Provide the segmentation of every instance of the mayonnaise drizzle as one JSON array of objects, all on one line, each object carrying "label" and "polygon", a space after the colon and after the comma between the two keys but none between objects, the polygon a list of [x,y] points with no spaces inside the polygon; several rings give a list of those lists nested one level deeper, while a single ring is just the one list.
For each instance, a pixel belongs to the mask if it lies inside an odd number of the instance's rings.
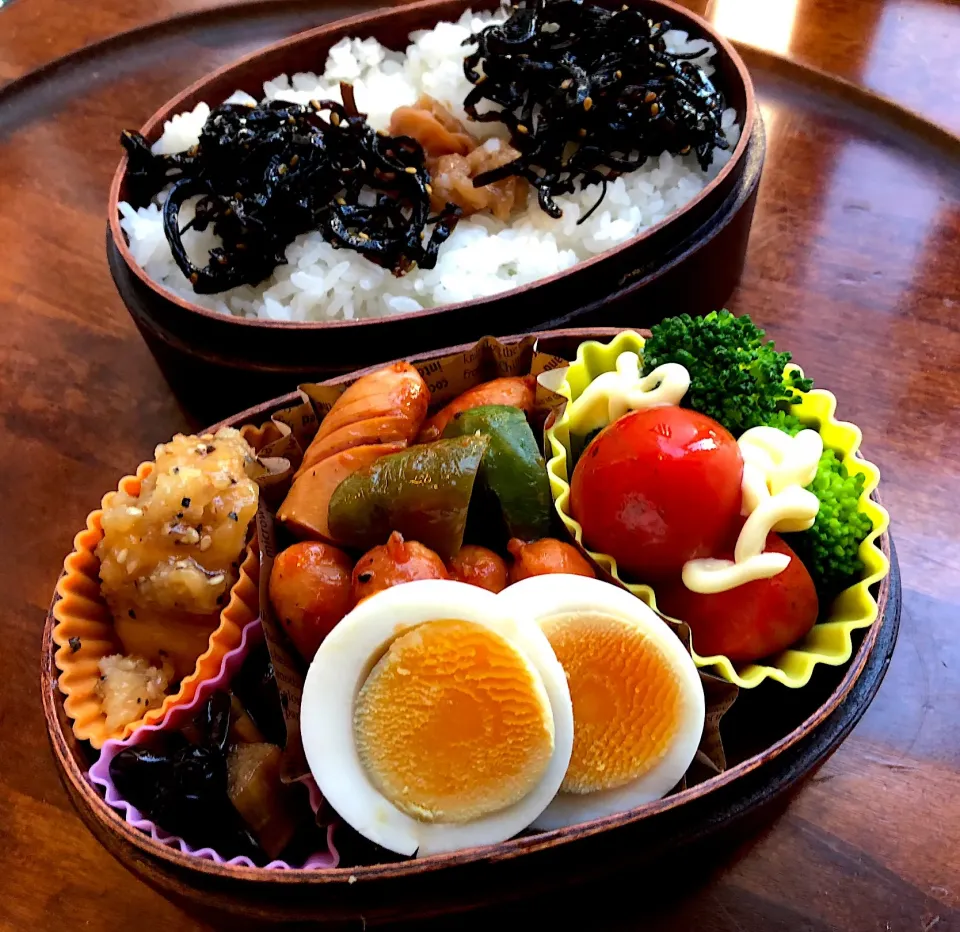
[{"label": "mayonnaise drizzle", "polygon": [[640,376],[640,358],[636,352],[625,351],[617,357],[615,370],[601,374],[590,383],[568,409],[570,421],[577,425],[577,432],[585,434],[608,425],[631,411],[679,404],[689,387],[690,377],[685,367],[675,363],[668,363],[658,367],[645,377]]},{"label": "mayonnaise drizzle", "polygon": [[736,543],[733,561],[709,558],[687,561],[682,570],[683,583],[692,591],[707,594],[725,591],[755,580],[772,577],[784,571],[791,560],[787,554],[764,553],[763,548],[770,531],[787,532],[804,530],[812,526],[819,509],[819,501],[815,495],[804,488],[813,481],[823,449],[822,439],[817,431],[803,430],[793,437],[773,427],[755,427],[745,432],[737,441],[744,463],[742,483],[742,514],[747,517]]}]

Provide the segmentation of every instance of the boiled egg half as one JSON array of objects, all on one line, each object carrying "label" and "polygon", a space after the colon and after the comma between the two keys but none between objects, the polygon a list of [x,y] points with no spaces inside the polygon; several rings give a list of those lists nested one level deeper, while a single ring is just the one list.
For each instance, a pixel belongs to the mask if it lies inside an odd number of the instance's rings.
[{"label": "boiled egg half", "polygon": [[680,781],[695,756],[704,727],[705,705],[703,689],[693,660],[677,636],[647,605],[625,590],[599,580],[577,576],[553,575],[528,578],[507,588],[498,597],[511,605],[513,614],[535,617],[566,674],[573,705],[574,731],[572,755],[557,797],[533,823],[537,829],[549,830],[614,814],[663,797]]},{"label": "boiled egg half", "polygon": [[468,584],[445,580],[420,580],[384,590],[361,602],[325,637],[309,669],[302,697],[301,730],[307,760],[321,792],[341,817],[364,837],[394,852],[419,856],[504,841],[531,824],[556,795],[567,772],[573,743],[573,714],[567,680],[547,638],[531,615],[529,601],[505,599]]}]

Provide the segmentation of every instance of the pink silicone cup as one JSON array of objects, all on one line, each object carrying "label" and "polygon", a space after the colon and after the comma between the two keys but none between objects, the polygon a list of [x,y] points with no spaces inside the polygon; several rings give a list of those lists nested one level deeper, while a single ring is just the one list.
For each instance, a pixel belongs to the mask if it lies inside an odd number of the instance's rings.
[{"label": "pink silicone cup", "polygon": [[[186,854],[220,863],[250,867],[257,867],[246,855],[226,859],[210,847],[194,848],[180,837],[167,833],[121,797],[110,776],[109,764],[122,749],[141,743],[149,733],[181,726],[191,719],[199,708],[214,691],[226,687],[239,668],[249,648],[255,646],[263,637],[260,619],[255,619],[243,628],[240,645],[224,655],[218,674],[200,685],[194,698],[189,704],[172,708],[158,723],[141,727],[125,740],[110,739],[103,744],[99,760],[89,769],[88,777],[93,784],[104,790],[105,802],[124,816],[124,820],[166,846],[177,847]],[[302,865],[293,865],[281,860],[272,861],[260,869],[271,870],[285,870],[301,867],[308,869],[324,869],[337,867],[340,858],[333,841],[333,824],[327,828],[327,850],[311,854]],[[297,781],[306,785],[309,795],[309,804],[316,814],[323,800],[318,787],[310,774]]]}]

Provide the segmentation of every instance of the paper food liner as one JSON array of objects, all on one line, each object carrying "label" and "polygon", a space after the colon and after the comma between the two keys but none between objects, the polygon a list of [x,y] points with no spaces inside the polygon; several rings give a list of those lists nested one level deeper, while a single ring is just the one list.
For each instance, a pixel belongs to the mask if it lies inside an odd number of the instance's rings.
[{"label": "paper food liner", "polygon": [[[215,674],[225,653],[237,647],[244,626],[259,615],[259,550],[254,540],[247,548],[227,604],[221,611],[219,625],[210,635],[206,651],[198,657],[193,673],[182,680],[176,693],[167,696],[161,706],[146,712],[142,718],[119,729],[108,729],[101,701],[96,692],[100,674],[98,663],[102,658],[122,651],[122,646],[115,632],[111,613],[101,594],[99,576],[100,562],[95,551],[103,536],[101,522],[103,511],[116,493],[111,492],[104,497],[100,508],[88,516],[85,529],[76,536],[72,553],[65,558],[63,573],[57,585],[57,599],[53,608],[54,620],[53,639],[58,648],[54,661],[60,672],[57,685],[65,697],[64,708],[77,739],[89,741],[95,749],[100,749],[106,740],[127,738],[141,725],[158,723],[172,708],[191,702],[200,684]],[[255,478],[263,491],[283,481],[289,472],[289,462],[276,458],[261,458],[261,474]],[[143,480],[153,471],[153,462],[140,464],[135,476],[125,476],[119,483],[118,490],[137,496]],[[244,427],[241,434],[254,448],[263,438],[263,431]]]},{"label": "paper food liner", "polygon": [[[536,337],[528,336],[516,343],[504,344],[492,337],[484,337],[468,350],[415,364],[431,392],[431,410],[440,408],[472,386],[498,378],[535,374],[569,365],[565,359],[536,351]],[[331,407],[352,382],[346,382],[338,385],[302,384],[298,387],[300,401],[273,414],[268,423],[245,429],[245,435],[261,458],[284,458],[292,465],[288,474],[279,473],[271,480],[285,491],[290,477],[300,465],[305,451]],[[537,403],[542,417],[564,403],[564,399],[553,392],[537,387]]]},{"label": "paper food liner", "polygon": [[[91,782],[102,790],[106,803],[122,814],[126,822],[168,847],[179,848],[183,853],[215,862],[248,867],[258,866],[246,855],[226,859],[210,847],[195,848],[178,836],[169,834],[136,808],[121,797],[110,775],[110,763],[123,749],[144,743],[157,731],[178,729],[188,723],[212,694],[221,689],[226,689],[235,673],[239,670],[251,647],[255,646],[263,636],[259,619],[254,619],[243,628],[239,644],[222,656],[217,673],[200,684],[189,702],[170,708],[159,721],[139,727],[132,735],[124,740],[109,739],[103,745],[99,760],[90,768],[88,775]],[[340,861],[333,839],[334,825],[327,827],[327,849],[313,853],[301,864],[291,864],[282,860],[273,860],[261,869],[283,870],[295,868],[320,869],[335,868]],[[309,803],[314,813],[318,813],[322,804],[322,797],[313,779],[307,775],[301,779],[309,794]]]},{"label": "paper food liner", "polygon": [[[889,526],[889,514],[871,497],[881,479],[877,467],[860,456],[861,431],[856,425],[835,419],[836,397],[828,391],[817,389],[806,392],[794,391],[801,401],[791,409],[805,426],[819,431],[827,448],[836,451],[851,474],[863,474],[865,481],[858,508],[872,520],[872,531],[860,545],[859,556],[864,566],[860,579],[839,594],[808,635],[799,643],[762,663],[734,663],[724,655],[699,656],[694,645],[689,645],[698,668],[711,668],[719,677],[741,688],[754,688],[769,678],[791,688],[800,688],[808,683],[817,664],[840,665],[849,661],[853,653],[852,632],[874,623],[879,609],[870,589],[889,573],[889,562],[877,543]],[[645,339],[636,332],[623,330],[608,343],[587,340],[578,347],[577,357],[564,372],[553,372],[539,380],[563,396],[564,402],[547,427],[548,460],[547,467],[556,510],[570,538],[605,578],[626,588],[656,610],[655,592],[651,586],[626,582],[620,578],[616,562],[611,556],[584,547],[582,528],[569,512],[571,464],[585,440],[566,415],[565,404],[578,398],[590,382],[603,372],[614,370],[617,356],[628,351],[642,354]]]},{"label": "paper food liner", "polygon": [[[539,350],[534,335],[507,345],[492,337],[485,337],[467,350],[415,364],[431,393],[430,411],[440,408],[471,387],[496,378],[538,375],[534,420],[549,424],[561,413],[567,400],[553,389],[550,379],[540,375],[566,369],[570,361]],[[263,628],[277,677],[286,720],[288,739],[283,762],[284,779],[293,780],[309,773],[301,742],[299,721],[305,666],[273,613],[268,592],[271,564],[279,549],[278,538],[283,532],[275,527],[271,508],[274,495],[270,503],[262,501],[257,520],[260,546],[260,608]],[[270,421],[245,434],[261,457],[280,457],[291,464],[287,473],[274,475],[275,493],[285,492],[320,424],[337,399],[352,382],[334,386],[311,384],[299,385],[300,401],[273,414]],[[719,729],[720,721],[737,696],[737,687],[700,670],[707,706],[705,727],[697,758],[686,775],[686,785],[694,785],[727,768]],[[689,648],[689,630],[674,629]]]},{"label": "paper food liner", "polygon": [[274,559],[278,553],[274,515],[261,500],[257,514],[258,541],[260,550],[261,581],[259,597],[262,627],[275,675],[286,729],[286,741],[281,762],[281,776],[285,783],[305,778],[310,772],[304,753],[300,728],[300,712],[306,665],[285,634],[269,599],[269,581]]}]

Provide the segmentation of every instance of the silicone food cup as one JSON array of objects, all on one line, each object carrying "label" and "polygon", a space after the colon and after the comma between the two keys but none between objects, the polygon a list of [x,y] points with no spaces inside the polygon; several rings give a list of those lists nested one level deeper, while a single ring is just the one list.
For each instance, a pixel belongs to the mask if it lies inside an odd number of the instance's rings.
[{"label": "silicone food cup", "polygon": [[[226,859],[210,847],[194,848],[183,839],[166,832],[121,797],[110,775],[110,762],[125,748],[143,743],[151,734],[162,730],[178,728],[190,720],[213,692],[227,687],[251,648],[263,638],[259,618],[247,623],[242,632],[239,644],[222,655],[218,672],[198,685],[190,702],[171,706],[159,721],[141,726],[126,740],[109,739],[104,743],[99,760],[89,770],[89,780],[104,791],[105,802],[124,816],[125,821],[149,835],[155,840],[170,847],[176,847],[186,854],[220,863],[250,867],[256,866],[248,857],[242,856]],[[262,868],[282,870],[301,867],[309,869],[335,868],[340,860],[333,842],[333,824],[327,827],[327,849],[312,853],[302,865],[275,859]],[[302,779],[309,793],[310,806],[315,813],[319,810],[323,798],[310,775]]]},{"label": "silicone food cup", "polygon": [[[65,697],[64,708],[73,725],[74,735],[99,750],[107,739],[127,737],[142,725],[158,723],[172,708],[192,702],[200,683],[216,675],[225,654],[238,646],[243,628],[259,615],[259,551],[255,543],[248,546],[227,603],[220,612],[219,623],[209,637],[206,650],[197,659],[193,672],[181,681],[176,692],[166,697],[161,705],[120,729],[110,730],[96,688],[99,678],[99,661],[104,657],[121,651],[110,611],[101,595],[99,575],[100,563],[95,551],[103,536],[101,522],[103,511],[115,493],[104,496],[102,507],[88,515],[85,529],[76,536],[73,550],[64,560],[64,570],[56,588],[58,598],[53,607],[54,620],[53,639],[58,648],[54,661],[60,672],[58,685]],[[141,483],[153,471],[153,463],[140,464],[135,476],[126,476],[119,482],[119,489],[133,496],[139,495]]]},{"label": "silicone food cup", "polygon": [[[769,678],[795,689],[807,684],[817,664],[840,665],[850,660],[853,652],[852,631],[869,626],[877,619],[878,605],[870,589],[889,573],[889,562],[877,543],[889,526],[888,512],[871,497],[879,482],[879,470],[860,456],[861,431],[856,425],[835,419],[836,400],[832,392],[818,389],[797,393],[802,401],[791,409],[805,426],[819,431],[825,447],[835,451],[851,474],[863,474],[865,479],[858,509],[869,516],[873,529],[860,546],[859,555],[863,565],[861,577],[840,593],[823,614],[821,619],[801,642],[762,663],[735,663],[725,656],[700,656],[693,643],[693,658],[699,667],[711,667],[716,674],[743,688],[754,688]],[[633,331],[622,331],[608,345],[595,341],[582,342],[557,391],[569,402],[559,418],[547,431],[549,476],[555,507],[566,529],[579,546],[608,576],[656,609],[655,591],[649,586],[627,582],[620,578],[616,561],[609,555],[592,551],[584,547],[582,527],[570,514],[569,464],[572,456],[571,438],[582,438],[583,433],[568,415],[571,402],[577,399],[591,382],[602,373],[615,370],[616,358],[625,351],[637,352],[642,358],[644,339]]]}]

